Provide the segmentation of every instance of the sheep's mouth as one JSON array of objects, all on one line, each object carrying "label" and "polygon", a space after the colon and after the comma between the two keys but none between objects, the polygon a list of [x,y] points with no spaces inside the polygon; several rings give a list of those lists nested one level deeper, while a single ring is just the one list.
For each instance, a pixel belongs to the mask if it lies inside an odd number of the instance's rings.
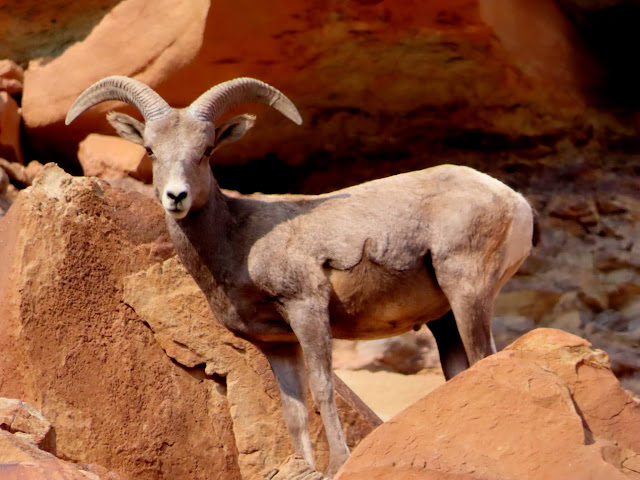
[{"label": "sheep's mouth", "polygon": [[177,208],[169,208],[171,209],[166,209],[166,212],[171,216],[176,219],[181,219],[185,217],[188,213],[188,210]]}]

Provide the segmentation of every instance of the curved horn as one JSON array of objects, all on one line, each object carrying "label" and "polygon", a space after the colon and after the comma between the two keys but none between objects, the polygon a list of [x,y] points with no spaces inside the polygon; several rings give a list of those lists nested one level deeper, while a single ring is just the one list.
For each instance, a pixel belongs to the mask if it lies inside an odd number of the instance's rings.
[{"label": "curved horn", "polygon": [[189,106],[189,110],[193,116],[200,120],[215,122],[223,112],[235,106],[247,103],[259,103],[268,105],[280,112],[298,125],[302,123],[302,119],[295,105],[281,92],[275,88],[257,79],[246,77],[241,77],[218,84],[204,93]]},{"label": "curved horn", "polygon": [[171,109],[167,102],[152,89],[140,81],[124,76],[109,76],[95,83],[84,91],[76,100],[69,110],[65,122],[67,126],[78,116],[96,104],[110,100],[119,100],[135,106],[141,113],[146,121],[155,120],[165,116]]}]

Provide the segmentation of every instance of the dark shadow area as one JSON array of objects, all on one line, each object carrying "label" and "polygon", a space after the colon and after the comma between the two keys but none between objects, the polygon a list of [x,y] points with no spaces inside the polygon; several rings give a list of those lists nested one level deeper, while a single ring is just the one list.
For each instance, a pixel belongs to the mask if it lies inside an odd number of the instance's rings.
[{"label": "dark shadow area", "polygon": [[214,373],[210,375],[205,372],[206,364],[200,364],[193,367],[188,367],[180,363],[174,359],[170,357],[171,362],[182,370],[189,374],[190,376],[199,381],[207,380],[211,380],[215,382],[218,386],[220,391],[226,395],[227,387],[227,381],[226,377],[218,374]]},{"label": "dark shadow area", "polygon": [[640,81],[640,65],[636,60],[638,47],[640,43],[640,30],[637,26],[640,22],[640,0],[625,0],[604,2],[569,0],[557,0],[558,4],[577,27],[584,40],[604,69],[604,84],[599,95],[602,101],[614,107],[640,108],[640,92],[637,87]]},{"label": "dark shadow area", "polygon": [[239,165],[214,165],[212,169],[215,176],[222,188],[238,191],[244,194],[249,194],[257,192],[266,193],[284,193],[294,191],[294,186],[297,182],[300,168],[293,167],[287,164],[275,154],[271,153],[260,159],[251,159],[247,164]]}]

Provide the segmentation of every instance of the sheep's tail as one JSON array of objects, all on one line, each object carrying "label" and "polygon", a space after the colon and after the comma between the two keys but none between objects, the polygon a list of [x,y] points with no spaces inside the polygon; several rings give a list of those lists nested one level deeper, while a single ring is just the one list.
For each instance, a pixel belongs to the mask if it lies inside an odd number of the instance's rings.
[{"label": "sheep's tail", "polygon": [[534,247],[538,245],[540,241],[541,237],[541,232],[539,222],[539,215],[536,209],[532,207],[533,222],[532,243]]}]

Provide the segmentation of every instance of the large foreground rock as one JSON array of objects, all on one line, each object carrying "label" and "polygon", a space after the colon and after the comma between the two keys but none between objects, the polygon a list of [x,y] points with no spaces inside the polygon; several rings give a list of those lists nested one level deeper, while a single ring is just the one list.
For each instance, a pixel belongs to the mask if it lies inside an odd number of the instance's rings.
[{"label": "large foreground rock", "polygon": [[338,480],[371,479],[453,480],[516,479],[640,479],[640,407],[621,386],[609,369],[607,356],[579,337],[553,329],[539,329],[527,334],[505,350],[483,360],[385,423],[363,441],[338,473]]},{"label": "large foreground rock", "polygon": [[41,412],[55,427],[57,456],[80,463],[94,463],[115,471],[127,478],[222,478],[211,472],[222,471],[228,476],[237,475],[233,437],[225,427],[225,399],[176,367],[158,346],[149,331],[121,300],[122,277],[166,259],[173,252],[163,226],[164,218],[153,201],[142,196],[111,189],[106,183],[87,178],[73,178],[51,164],[19,198],[0,223],[0,351],[0,396],[23,399]]},{"label": "large foreground rock", "polygon": [[[184,366],[174,361],[160,348],[167,345],[143,322],[155,323],[136,302],[140,315],[124,302],[124,279],[138,271],[167,272],[168,278],[155,278],[159,305],[173,295],[172,307],[182,315],[165,315],[164,322],[188,320],[214,322],[199,303],[187,304],[196,293],[189,291],[189,279],[174,262],[172,271],[161,263],[173,255],[162,211],[156,201],[140,194],[119,190],[96,178],[73,178],[54,165],[48,165],[29,189],[23,191],[0,224],[0,396],[25,400],[45,416],[54,428],[56,455],[72,462],[98,464],[128,479],[208,479],[255,478],[262,470],[275,468],[291,451],[279,407],[279,396],[266,362],[243,344],[208,325],[206,342],[223,342],[205,349],[207,371],[185,360]],[[354,444],[374,427],[344,401],[341,408],[345,424],[357,426],[351,429],[350,441]],[[325,439],[317,438],[320,460],[325,459]],[[165,281],[177,281],[186,286],[176,290]],[[209,352],[229,355],[218,360],[210,357]],[[149,284],[144,292],[154,293]],[[258,415],[248,407],[259,408]]]}]

